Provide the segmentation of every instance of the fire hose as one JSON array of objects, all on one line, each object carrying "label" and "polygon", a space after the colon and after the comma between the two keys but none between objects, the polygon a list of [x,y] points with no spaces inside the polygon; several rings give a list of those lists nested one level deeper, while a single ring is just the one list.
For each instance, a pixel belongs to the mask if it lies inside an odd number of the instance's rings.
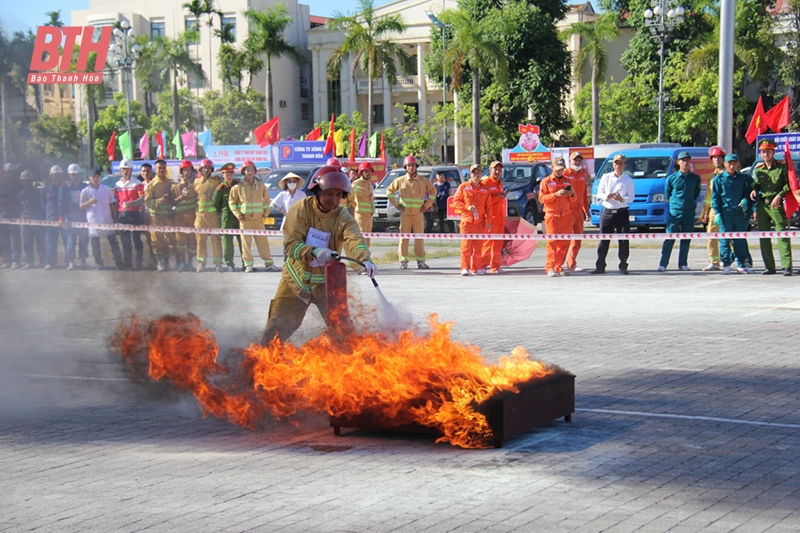
[{"label": "fire hose", "polygon": [[[332,256],[337,261],[346,260],[355,263],[366,269],[366,265],[362,262],[356,259],[340,255],[333,251]],[[370,277],[371,280],[375,288],[380,287],[374,277]]]}]

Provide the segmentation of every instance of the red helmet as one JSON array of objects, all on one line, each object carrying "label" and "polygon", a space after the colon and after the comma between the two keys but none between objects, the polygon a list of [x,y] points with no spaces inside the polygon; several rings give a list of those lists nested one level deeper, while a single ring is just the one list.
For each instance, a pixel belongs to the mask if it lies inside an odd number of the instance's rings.
[{"label": "red helmet", "polygon": [[312,177],[308,189],[315,193],[319,190],[321,191],[333,188],[343,190],[347,196],[350,192],[350,178],[343,172],[341,168],[333,165],[327,165],[317,170]]},{"label": "red helmet", "polygon": [[179,169],[189,168],[193,168],[193,167],[192,163],[188,160],[184,160],[186,159],[182,160],[180,164]]},{"label": "red helmet", "polygon": [[336,157],[332,157],[327,160],[326,165],[327,166],[332,166],[341,168],[342,166],[340,161]]},{"label": "red helmet", "polygon": [[410,164],[418,165],[418,162],[415,156],[411,155],[404,157],[403,166],[404,168]]},{"label": "red helmet", "polygon": [[214,169],[214,165],[212,161],[208,159],[204,159],[201,164],[201,168],[204,167],[209,167],[213,170]]},{"label": "red helmet", "polygon": [[364,161],[359,164],[358,169],[359,172],[368,169],[371,171],[375,170],[373,168],[373,167],[370,162]]},{"label": "red helmet", "polygon": [[708,153],[709,157],[722,156],[723,156],[727,155],[725,151],[719,146],[716,146],[716,145],[709,148]]},{"label": "red helmet", "polygon": [[244,169],[248,167],[252,167],[255,171],[256,167],[256,166],[251,160],[247,160],[242,164],[242,168],[241,169],[243,174]]}]

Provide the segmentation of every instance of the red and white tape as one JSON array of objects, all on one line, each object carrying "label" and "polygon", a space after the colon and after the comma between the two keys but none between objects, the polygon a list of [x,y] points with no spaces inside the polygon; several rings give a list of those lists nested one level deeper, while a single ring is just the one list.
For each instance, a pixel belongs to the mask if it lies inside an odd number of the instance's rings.
[{"label": "red and white tape", "polygon": [[[362,234],[365,238],[391,240],[401,239],[452,240],[517,240],[521,241],[574,240],[596,241],[609,240],[660,241],[668,239],[709,239],[800,238],[800,231],[751,231],[747,232],[648,233],[601,234],[597,233],[571,234],[453,234],[387,233],[367,232]],[[162,232],[171,234],[176,232],[217,235],[246,235],[283,236],[283,231],[274,230],[206,228],[112,224],[101,224],[80,222],[72,223],[67,222],[12,219],[0,219],[0,224],[26,225],[33,226],[73,228],[87,228],[105,230]]]}]

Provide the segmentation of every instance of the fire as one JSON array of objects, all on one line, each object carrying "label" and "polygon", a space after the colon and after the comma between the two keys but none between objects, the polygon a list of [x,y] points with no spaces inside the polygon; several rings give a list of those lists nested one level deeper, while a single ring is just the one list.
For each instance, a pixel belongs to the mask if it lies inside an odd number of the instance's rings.
[{"label": "fire", "polygon": [[294,422],[301,411],[349,417],[365,413],[388,428],[412,424],[436,428],[443,434],[437,441],[468,448],[491,446],[493,435],[484,415],[475,410],[478,405],[501,391],[518,392],[517,385],[552,374],[556,369],[531,359],[524,348],[518,346],[510,356],[502,356],[497,365],[487,363],[479,348],[451,340],[452,322],[440,323],[436,314],[429,316],[429,331],[426,335],[407,330],[394,338],[380,333],[350,333],[343,339],[324,334],[298,346],[275,339],[267,346],[252,345],[243,351],[243,360],[234,367],[225,367],[217,362],[218,348],[214,335],[195,315],[167,315],[149,322],[139,315],[119,326],[111,341],[112,348],[141,379],[145,373],[153,380],[169,380],[175,387],[189,391],[196,397],[205,415],[211,414],[251,429],[263,418],[269,416]]}]

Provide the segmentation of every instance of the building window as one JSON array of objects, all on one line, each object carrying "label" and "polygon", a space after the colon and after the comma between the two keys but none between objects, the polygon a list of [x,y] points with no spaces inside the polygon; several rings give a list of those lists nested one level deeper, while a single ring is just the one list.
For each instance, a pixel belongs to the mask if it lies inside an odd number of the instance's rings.
[{"label": "building window", "polygon": [[202,80],[196,75],[191,73],[187,73],[187,84],[190,89],[195,89],[202,88],[204,84]]},{"label": "building window", "polygon": [[418,75],[418,56],[414,55],[410,58],[413,63],[412,64],[412,68],[410,74],[411,75]]},{"label": "building window", "polygon": [[230,29],[230,33],[233,38],[233,42],[237,41],[236,40],[236,15],[224,15],[222,18],[222,26],[223,30],[227,25]]},{"label": "building window", "polygon": [[197,23],[197,19],[194,17],[185,17],[185,32],[196,32],[196,39],[186,40],[190,44],[199,44],[200,40],[199,29]]},{"label": "building window", "polygon": [[384,105],[373,105],[373,124],[385,124],[384,115]]},{"label": "building window", "polygon": [[311,117],[310,106],[308,103],[302,103],[301,106],[301,120],[309,120],[313,117]]},{"label": "building window", "polygon": [[151,38],[164,37],[166,36],[165,23],[164,19],[152,19],[151,22]]},{"label": "building window", "polygon": [[338,115],[342,113],[341,82],[338,78],[335,80],[328,80],[327,82],[328,114]]}]

